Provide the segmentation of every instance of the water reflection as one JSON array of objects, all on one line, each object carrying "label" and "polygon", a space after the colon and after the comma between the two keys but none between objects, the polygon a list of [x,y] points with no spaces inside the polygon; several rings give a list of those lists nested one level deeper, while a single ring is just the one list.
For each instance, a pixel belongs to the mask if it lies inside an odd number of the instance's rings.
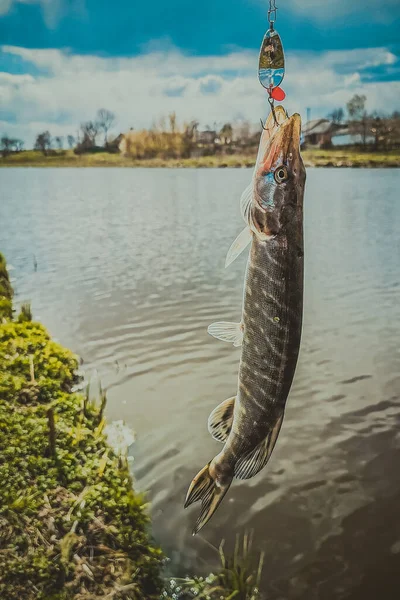
[{"label": "water reflection", "polygon": [[96,367],[109,391],[109,413],[114,419],[125,419],[136,431],[134,470],[139,488],[150,490],[155,533],[182,574],[194,566],[208,572],[219,560],[209,544],[217,546],[223,536],[231,546],[237,532],[255,529],[255,547],[267,551],[263,585],[269,598],[330,599],[364,598],[391,597],[399,585],[400,527],[397,514],[400,496],[399,454],[400,326],[399,170],[310,170],[305,201],[305,300],[304,331],[299,364],[280,437],[268,468],[249,482],[236,482],[210,525],[196,539],[190,536],[194,513],[181,509],[189,479],[212,457],[220,446],[210,438],[206,428],[207,416],[217,404],[235,392],[239,351],[210,338],[205,330],[212,321],[239,318],[245,260],[242,256],[227,270],[223,269],[226,250],[241,228],[238,199],[251,174],[247,170],[35,170],[0,170],[0,245],[12,266],[18,300],[32,299],[34,314],[42,319],[55,336],[82,356],[88,371]]}]

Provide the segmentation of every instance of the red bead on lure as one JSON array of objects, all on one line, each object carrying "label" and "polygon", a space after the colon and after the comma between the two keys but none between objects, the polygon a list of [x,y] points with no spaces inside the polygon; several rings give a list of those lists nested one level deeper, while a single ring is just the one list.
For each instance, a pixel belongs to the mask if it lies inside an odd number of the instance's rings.
[{"label": "red bead on lure", "polygon": [[270,95],[274,100],[278,101],[282,101],[285,99],[286,95],[284,91],[280,86],[273,88],[270,94]]}]

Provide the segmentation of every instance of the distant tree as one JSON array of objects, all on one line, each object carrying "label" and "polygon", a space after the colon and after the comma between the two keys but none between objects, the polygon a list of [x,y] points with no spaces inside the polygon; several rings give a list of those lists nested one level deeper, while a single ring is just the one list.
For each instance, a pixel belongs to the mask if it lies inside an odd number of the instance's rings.
[{"label": "distant tree", "polygon": [[162,133],[166,132],[167,128],[166,121],[166,119],[164,115],[163,115],[159,118],[158,122],[155,123],[153,127],[154,131],[158,131]]},{"label": "distant tree", "polygon": [[115,122],[116,118],[114,113],[106,109],[103,108],[98,111],[97,116],[97,124],[100,130],[104,131],[104,146],[108,145],[107,144],[107,138],[108,132]]},{"label": "distant tree", "polygon": [[83,139],[82,144],[85,142],[86,145],[89,144],[93,147],[96,146],[96,138],[99,132],[100,126],[98,122],[94,121],[88,121],[81,124],[81,130],[83,135]]},{"label": "distant tree", "polygon": [[241,142],[240,143],[244,145],[248,144],[251,137],[251,126],[249,121],[245,120],[234,126],[236,127],[235,128],[234,133],[234,138]]},{"label": "distant tree", "polygon": [[15,139],[14,142],[14,150],[17,152],[21,152],[23,149],[24,145],[24,141],[20,139]]},{"label": "distant tree", "polygon": [[176,131],[177,119],[176,114],[175,112],[171,112],[169,116],[170,131],[174,134]]},{"label": "distant tree", "polygon": [[12,152],[18,152],[22,151],[24,144],[23,140],[19,139],[10,138],[5,134],[0,141],[0,150],[3,156],[6,156]]},{"label": "distant tree", "polygon": [[227,124],[224,124],[220,131],[219,136],[225,145],[226,145],[232,142],[233,136],[233,129],[231,124],[229,123],[225,123]]},{"label": "distant tree", "polygon": [[344,116],[344,112],[343,108],[337,108],[332,111],[328,116],[328,118],[330,118],[332,122],[336,124],[340,124],[343,122]]},{"label": "distant tree", "polygon": [[374,140],[374,149],[378,151],[391,148],[398,146],[400,139],[400,113],[398,117],[388,116],[375,112],[368,117],[368,129]]},{"label": "distant tree", "polygon": [[73,148],[75,144],[75,140],[74,136],[70,135],[68,135],[67,138],[68,145],[70,149],[74,149]]},{"label": "distant tree", "polygon": [[366,96],[362,95],[355,94],[349,101],[347,104],[347,109],[349,116],[352,120],[361,120],[365,116],[365,112]]},{"label": "distant tree", "polygon": [[61,150],[63,149],[63,138],[62,136],[59,136],[55,137],[55,142],[58,149]]},{"label": "distant tree", "polygon": [[190,157],[195,143],[197,134],[199,122],[194,120],[189,123],[185,123],[183,127],[182,142],[182,157],[186,158]]},{"label": "distant tree", "polygon": [[355,94],[349,101],[347,104],[347,109],[350,119],[350,124],[349,130],[352,135],[361,135],[363,145],[366,146],[368,124],[367,123],[367,114],[365,109],[366,99],[366,95],[361,95]]},{"label": "distant tree", "polygon": [[38,135],[36,139],[34,148],[37,150],[42,151],[44,155],[47,155],[49,150],[51,149],[52,142],[50,132],[46,131],[39,134]]},{"label": "distant tree", "polygon": [[3,135],[0,141],[1,152],[3,157],[4,157],[11,153],[11,152],[13,148],[14,140],[6,135]]}]

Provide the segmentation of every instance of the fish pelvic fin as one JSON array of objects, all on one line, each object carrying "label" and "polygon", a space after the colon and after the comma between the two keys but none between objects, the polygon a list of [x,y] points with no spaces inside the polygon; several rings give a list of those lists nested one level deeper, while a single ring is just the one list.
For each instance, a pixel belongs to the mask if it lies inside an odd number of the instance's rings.
[{"label": "fish pelvic fin", "polygon": [[211,413],[208,420],[208,430],[214,439],[224,444],[228,437],[232,427],[234,410],[234,405],[236,397],[234,396],[224,401],[215,408]]},{"label": "fish pelvic fin", "polygon": [[229,266],[245,249],[252,240],[253,236],[252,232],[249,226],[246,226],[234,241],[228,251],[225,264],[225,268]]},{"label": "fish pelvic fin", "polygon": [[201,500],[201,510],[192,533],[196,535],[210,519],[220,504],[231,484],[233,477],[226,478],[223,484],[218,481],[211,473],[210,468],[211,462],[200,471],[192,481],[187,494],[184,506],[185,509],[193,503]]},{"label": "fish pelvic fin", "polygon": [[243,323],[223,322],[217,322],[210,325],[207,330],[209,334],[219,340],[231,343],[236,347],[240,347],[242,345],[244,332],[243,327]]},{"label": "fish pelvic fin", "polygon": [[283,413],[277,420],[274,426],[270,431],[266,438],[251,451],[246,454],[236,462],[234,473],[237,479],[248,479],[254,476],[265,467],[272,453],[280,431],[284,415]]}]

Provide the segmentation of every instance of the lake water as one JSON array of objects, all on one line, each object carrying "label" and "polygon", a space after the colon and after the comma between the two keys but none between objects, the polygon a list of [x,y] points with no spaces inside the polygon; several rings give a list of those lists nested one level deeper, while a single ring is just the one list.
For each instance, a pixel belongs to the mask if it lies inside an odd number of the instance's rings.
[{"label": "lake water", "polygon": [[309,170],[305,200],[305,300],[303,338],[298,366],[279,440],[267,468],[249,482],[235,482],[210,524],[195,539],[190,534],[199,506],[184,511],[182,506],[189,481],[221,447],[207,434],[207,416],[218,403],[234,394],[240,351],[208,336],[205,328],[214,321],[239,319],[246,255],[224,270],[225,253],[242,226],[238,200],[250,177],[251,170],[37,169],[0,169],[0,247],[11,265],[17,302],[31,299],[34,316],[43,322],[57,339],[82,356],[87,374],[96,368],[108,390],[108,416],[132,424],[138,439],[133,447],[136,488],[148,491],[154,522],[154,535],[171,557],[174,573],[209,572],[219,563],[214,549],[223,537],[231,550],[236,534],[254,529],[254,551],[266,551],[263,588],[269,599],[397,599],[400,588],[400,235],[400,170]]}]

